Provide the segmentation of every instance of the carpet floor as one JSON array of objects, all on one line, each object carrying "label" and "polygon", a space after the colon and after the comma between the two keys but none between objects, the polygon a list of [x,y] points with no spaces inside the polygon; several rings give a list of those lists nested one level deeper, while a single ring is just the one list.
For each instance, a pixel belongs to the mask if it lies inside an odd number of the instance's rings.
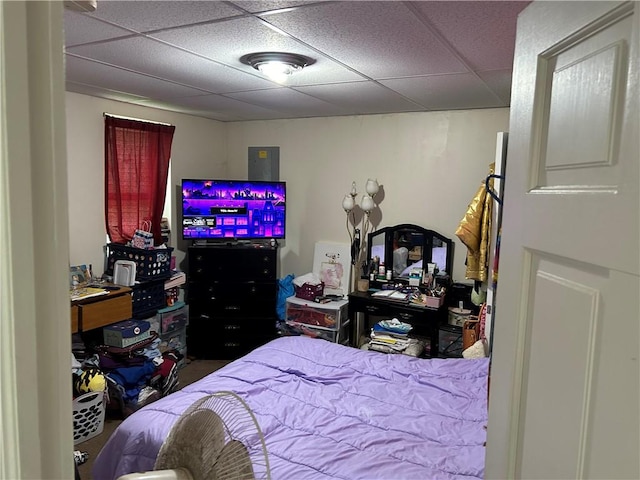
[{"label": "carpet floor", "polygon": [[[112,433],[122,421],[122,419],[108,414],[105,419],[103,431],[100,435],[75,445],[75,450],[79,450],[83,452],[87,452],[89,456],[87,462],[79,466],[78,470],[81,480],[89,480],[93,479],[91,471],[93,465],[93,461]],[[226,360],[194,360],[189,362],[178,371],[179,387],[181,388],[202,378],[212,372],[231,362]]]}]

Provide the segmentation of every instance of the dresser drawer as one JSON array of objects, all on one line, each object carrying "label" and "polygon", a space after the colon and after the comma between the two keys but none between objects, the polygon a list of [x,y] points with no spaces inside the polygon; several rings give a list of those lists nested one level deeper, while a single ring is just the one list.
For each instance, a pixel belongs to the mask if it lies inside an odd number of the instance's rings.
[{"label": "dresser drawer", "polygon": [[189,305],[195,315],[208,311],[215,311],[218,315],[235,317],[256,315],[267,316],[275,315],[275,311],[277,296],[277,283],[243,282],[212,282],[207,284],[203,283],[189,283]]},{"label": "dresser drawer", "polygon": [[77,305],[73,305],[72,307],[71,305],[71,332],[76,334],[79,330],[79,308]]},{"label": "dresser drawer", "polygon": [[258,317],[243,316],[233,317],[222,316],[216,313],[210,312],[203,312],[194,316],[193,313],[190,319],[191,324],[210,335],[222,336],[231,338],[250,337],[255,334],[262,335],[266,333],[275,332],[275,328],[276,318],[275,313],[269,317],[262,316]]},{"label": "dresser drawer", "polygon": [[233,280],[256,280],[276,278],[276,260],[277,250],[265,248],[254,248],[220,249],[215,248],[191,248],[189,258],[189,278],[193,281],[207,281],[213,278],[225,278]]},{"label": "dresser drawer", "polygon": [[275,316],[269,319],[261,318],[246,318],[230,319],[212,318],[206,314],[198,317],[191,317],[190,325],[188,326],[187,341],[189,352],[199,358],[214,359],[231,359],[236,358],[265,343],[276,337],[275,324],[276,320]]},{"label": "dresser drawer", "polygon": [[80,318],[80,327],[82,331],[85,331],[101,327],[124,320],[132,318],[132,300],[130,294],[125,294],[119,296],[94,302],[93,303],[78,305]]}]

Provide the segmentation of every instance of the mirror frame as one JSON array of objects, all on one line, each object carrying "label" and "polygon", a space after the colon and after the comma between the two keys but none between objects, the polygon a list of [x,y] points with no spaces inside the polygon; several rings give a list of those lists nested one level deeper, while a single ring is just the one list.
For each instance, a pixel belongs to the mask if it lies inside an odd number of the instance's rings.
[{"label": "mirror frame", "polygon": [[[446,266],[445,270],[451,278],[453,265],[454,243],[451,239],[446,237],[435,231],[424,228],[414,224],[399,224],[397,225],[384,227],[368,234],[367,237],[367,270],[372,257],[372,244],[373,238],[384,234],[385,256],[385,262],[393,258],[393,244],[395,231],[406,230],[414,231],[423,235],[422,256],[423,266],[432,261],[432,250],[435,238],[436,239],[447,245]],[[397,280],[400,278],[394,275],[392,279]]]}]

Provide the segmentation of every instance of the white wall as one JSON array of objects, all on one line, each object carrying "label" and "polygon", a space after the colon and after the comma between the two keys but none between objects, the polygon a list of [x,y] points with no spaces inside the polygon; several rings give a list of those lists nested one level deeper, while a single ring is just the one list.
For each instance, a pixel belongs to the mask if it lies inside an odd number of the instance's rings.
[{"label": "white wall", "polygon": [[286,120],[229,123],[227,136],[229,172],[231,178],[244,178],[247,174],[247,154],[249,146],[280,146],[280,179],[287,182],[287,237],[281,252],[281,276],[290,273],[301,275],[312,270],[314,242],[321,240],[349,243],[341,201],[355,179],[361,193],[368,177],[377,178],[383,189],[378,197],[382,217],[377,219],[379,227],[402,223],[413,223],[436,231],[456,241],[453,276],[455,281],[464,281],[466,248],[455,236],[455,231],[477,189],[487,175],[489,164],[494,161],[496,132],[508,130],[509,109],[496,109]]},{"label": "white wall", "polygon": [[169,123],[176,126],[172,151],[171,185],[173,190],[172,245],[183,269],[187,243],[180,240],[176,200],[181,178],[215,177],[238,179],[247,177],[248,146],[280,146],[280,179],[287,181],[287,239],[282,243],[280,276],[290,273],[301,275],[312,270],[314,243],[320,240],[349,243],[341,201],[355,179],[361,193],[368,177],[377,178],[383,188],[376,198],[379,203],[381,215],[371,215],[377,227],[403,223],[413,223],[435,230],[456,241],[453,276],[455,281],[464,281],[466,248],[455,238],[455,231],[478,187],[483,181],[494,158],[496,132],[508,130],[509,109],[495,109],[226,123],[72,93],[66,93],[70,210],[70,264],[92,263],[97,273],[102,273],[104,236],[104,133],[103,112]]},{"label": "white wall", "polygon": [[[94,273],[99,274],[103,272],[103,249],[106,232],[104,218],[104,112],[119,115],[172,124],[176,126],[172,147],[171,170],[172,177],[168,183],[174,195],[171,227],[172,231],[171,245],[177,247],[178,230],[175,195],[178,191],[182,177],[227,176],[225,125],[220,122],[192,116],[67,92],[66,99],[69,194],[70,248],[70,261],[72,265],[93,263]],[[176,249],[177,262],[183,262],[184,252]]]}]

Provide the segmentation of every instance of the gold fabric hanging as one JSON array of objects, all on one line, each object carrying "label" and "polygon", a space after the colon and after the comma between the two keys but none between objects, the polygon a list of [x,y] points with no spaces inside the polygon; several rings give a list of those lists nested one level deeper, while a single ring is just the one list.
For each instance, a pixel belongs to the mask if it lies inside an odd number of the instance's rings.
[{"label": "gold fabric hanging", "polygon": [[[468,207],[467,211],[454,234],[464,243],[467,248],[466,274],[464,278],[485,282],[488,277],[488,267],[491,225],[493,198],[488,194],[484,180]],[[491,163],[489,175],[494,173],[495,164]],[[489,187],[493,189],[493,177],[489,181]]]}]

